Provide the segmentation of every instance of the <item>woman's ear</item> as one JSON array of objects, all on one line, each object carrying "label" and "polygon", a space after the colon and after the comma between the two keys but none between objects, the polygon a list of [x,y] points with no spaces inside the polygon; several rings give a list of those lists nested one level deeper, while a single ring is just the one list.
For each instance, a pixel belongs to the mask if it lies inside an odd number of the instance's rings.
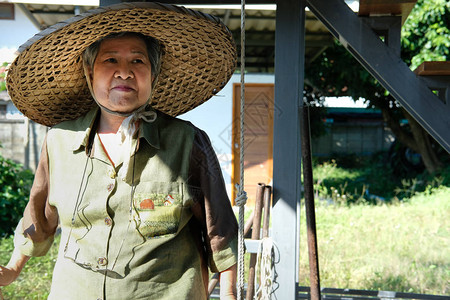
[{"label": "woman's ear", "polygon": [[87,76],[88,76],[91,83],[92,83],[93,79],[93,69],[89,66],[88,65],[86,69],[87,71]]},{"label": "woman's ear", "polygon": [[93,75],[93,68],[92,68],[89,66],[83,60],[83,66],[84,76],[85,76],[88,87],[93,97],[95,97],[93,91],[92,87]]}]

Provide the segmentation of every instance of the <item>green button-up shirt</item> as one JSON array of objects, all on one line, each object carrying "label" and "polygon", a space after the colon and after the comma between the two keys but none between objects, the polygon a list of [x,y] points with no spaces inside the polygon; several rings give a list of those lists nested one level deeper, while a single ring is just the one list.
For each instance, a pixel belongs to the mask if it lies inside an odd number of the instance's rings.
[{"label": "green button-up shirt", "polygon": [[[51,214],[33,210],[57,211],[61,228],[61,239],[58,258],[54,270],[50,299],[205,299],[208,276],[207,265],[214,272],[226,270],[236,263],[236,242],[237,224],[228,198],[218,162],[206,134],[189,123],[160,113],[155,121],[150,123],[141,122],[138,138],[133,140],[132,154],[128,171],[124,177],[117,176],[124,163],[112,164],[95,131],[98,110],[94,110],[78,120],[61,123],[50,130],[47,136],[39,171],[32,190],[29,206],[25,212],[24,220],[31,219],[36,232],[24,233],[30,231],[30,225],[24,225],[24,231],[19,230],[16,234],[16,243],[25,255],[41,255],[47,252],[52,236],[40,229]],[[41,196],[48,195],[47,200]]]}]

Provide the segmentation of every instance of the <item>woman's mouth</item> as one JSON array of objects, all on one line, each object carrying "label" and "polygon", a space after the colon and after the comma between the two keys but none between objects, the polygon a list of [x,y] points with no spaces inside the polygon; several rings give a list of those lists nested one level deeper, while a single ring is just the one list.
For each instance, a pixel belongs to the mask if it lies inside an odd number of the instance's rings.
[{"label": "woman's mouth", "polygon": [[113,86],[113,90],[124,92],[129,92],[134,91],[134,89],[128,86],[124,85],[119,85],[114,87]]}]

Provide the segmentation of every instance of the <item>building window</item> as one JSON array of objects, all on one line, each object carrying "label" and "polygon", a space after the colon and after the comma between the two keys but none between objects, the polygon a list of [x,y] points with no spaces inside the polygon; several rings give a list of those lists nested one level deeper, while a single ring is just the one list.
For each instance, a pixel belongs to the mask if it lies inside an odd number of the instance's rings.
[{"label": "building window", "polygon": [[14,4],[12,3],[0,3],[0,20],[14,20]]},{"label": "building window", "polygon": [[5,104],[0,104],[0,119],[5,119],[6,117],[7,109],[7,105]]}]

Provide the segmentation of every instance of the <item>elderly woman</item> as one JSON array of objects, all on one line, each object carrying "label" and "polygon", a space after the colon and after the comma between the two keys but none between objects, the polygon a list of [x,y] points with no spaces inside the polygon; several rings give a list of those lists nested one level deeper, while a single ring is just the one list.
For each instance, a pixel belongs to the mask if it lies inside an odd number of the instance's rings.
[{"label": "elderly woman", "polygon": [[28,204],[15,233],[15,249],[8,265],[0,268],[0,285],[6,285],[15,280],[30,257],[45,255],[52,243],[58,224],[61,230],[59,253],[55,266],[49,299],[207,299],[208,270],[220,272],[221,299],[234,299],[237,225],[224,185],[219,164],[206,134],[191,124],[173,117],[202,103],[219,91],[231,76],[235,63],[234,45],[228,31],[218,19],[182,8],[150,3],[118,5],[89,12],[45,31],[22,48],[8,75],[8,90],[15,105],[31,119],[52,127],[46,137]]}]

